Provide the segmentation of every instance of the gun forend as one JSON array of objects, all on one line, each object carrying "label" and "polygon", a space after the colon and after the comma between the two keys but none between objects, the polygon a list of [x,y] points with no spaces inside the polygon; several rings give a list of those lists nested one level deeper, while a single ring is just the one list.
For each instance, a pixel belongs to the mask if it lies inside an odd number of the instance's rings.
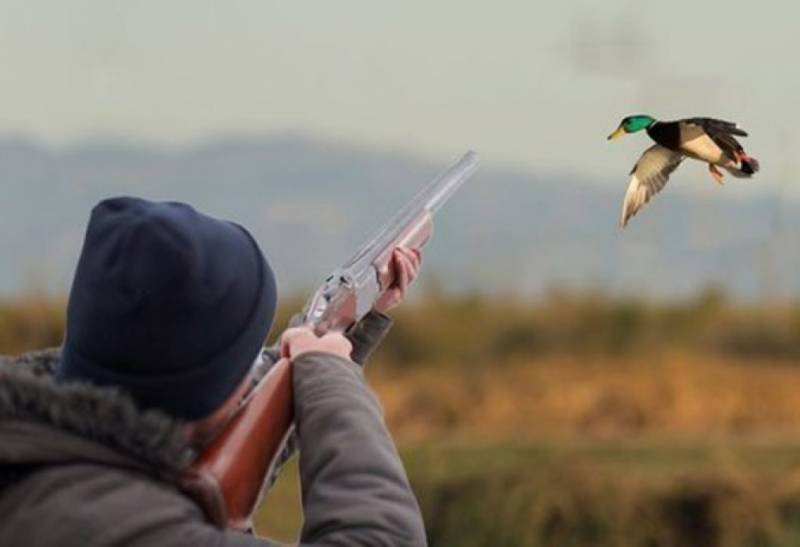
[{"label": "gun forend", "polygon": [[378,283],[382,291],[387,290],[395,280],[391,266],[391,259],[394,249],[401,246],[411,249],[421,249],[433,235],[433,218],[431,214],[428,210],[422,210],[420,214],[407,225],[407,229],[404,231],[394,240],[393,245],[386,247],[383,251],[375,260],[372,265],[376,272]]}]

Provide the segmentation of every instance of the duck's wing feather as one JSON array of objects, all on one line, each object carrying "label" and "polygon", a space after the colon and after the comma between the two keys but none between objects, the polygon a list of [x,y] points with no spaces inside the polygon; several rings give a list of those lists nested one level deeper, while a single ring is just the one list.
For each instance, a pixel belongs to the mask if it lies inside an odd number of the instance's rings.
[{"label": "duck's wing feather", "polygon": [[636,214],[648,201],[664,187],[671,173],[678,167],[685,157],[681,152],[676,152],[657,144],[645,151],[631,171],[631,178],[624,199],[620,221],[620,225],[624,227],[630,218]]},{"label": "duck's wing feather", "polygon": [[681,140],[680,147],[691,156],[707,162],[722,165],[728,162],[735,162],[738,153],[743,151],[743,148],[733,135],[747,136],[747,133],[737,127],[735,123],[709,118],[691,118],[679,122]]},{"label": "duck's wing feather", "polygon": [[709,136],[720,135],[735,135],[743,137],[747,137],[748,136],[747,132],[739,128],[737,123],[728,121],[705,117],[696,117],[682,120],[682,122],[700,126],[704,129]]}]

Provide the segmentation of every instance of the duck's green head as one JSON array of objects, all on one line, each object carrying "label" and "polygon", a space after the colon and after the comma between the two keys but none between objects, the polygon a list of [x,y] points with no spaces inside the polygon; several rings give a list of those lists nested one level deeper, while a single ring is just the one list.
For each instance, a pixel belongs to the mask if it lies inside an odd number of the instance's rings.
[{"label": "duck's green head", "polygon": [[657,121],[654,118],[648,115],[633,115],[623,118],[616,130],[608,136],[608,140],[612,140],[620,137],[628,133],[633,133],[647,128]]}]

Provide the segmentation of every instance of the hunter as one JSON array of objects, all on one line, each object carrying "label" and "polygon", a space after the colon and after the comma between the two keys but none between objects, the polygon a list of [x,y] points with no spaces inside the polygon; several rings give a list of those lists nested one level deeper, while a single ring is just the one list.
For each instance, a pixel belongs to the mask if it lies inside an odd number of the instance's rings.
[{"label": "hunter", "polygon": [[[277,298],[275,276],[255,240],[243,227],[205,215],[185,204],[123,197],[103,201],[93,208],[69,297],[63,347],[0,360],[0,545],[34,547],[57,545],[89,547],[122,546],[269,546],[276,542],[208,524],[199,505],[179,488],[180,478],[196,455],[232,413],[252,382],[251,372],[273,322]],[[391,325],[384,312],[402,300],[420,265],[419,252],[398,248],[393,255],[396,282],[367,316],[347,333],[317,336],[307,328],[289,328],[280,339],[280,352],[292,362],[294,409],[304,521],[298,542],[302,545],[381,546],[426,545],[421,513],[375,396],[366,383],[361,366]]]}]

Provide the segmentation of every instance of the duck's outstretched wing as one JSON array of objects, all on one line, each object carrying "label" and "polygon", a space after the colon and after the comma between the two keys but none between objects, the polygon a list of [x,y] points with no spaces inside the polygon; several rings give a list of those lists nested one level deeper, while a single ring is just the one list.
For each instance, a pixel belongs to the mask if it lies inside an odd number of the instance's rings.
[{"label": "duck's outstretched wing", "polygon": [[682,153],[673,151],[657,144],[645,151],[631,171],[631,178],[624,199],[620,221],[620,226],[624,228],[630,218],[636,214],[648,201],[664,187],[670,174],[678,167],[685,157]]},{"label": "duck's outstretched wing", "polygon": [[723,120],[705,117],[697,117],[681,120],[681,122],[702,127],[710,136],[719,135],[734,135],[744,137],[748,136],[747,132],[738,127],[737,123]]}]

